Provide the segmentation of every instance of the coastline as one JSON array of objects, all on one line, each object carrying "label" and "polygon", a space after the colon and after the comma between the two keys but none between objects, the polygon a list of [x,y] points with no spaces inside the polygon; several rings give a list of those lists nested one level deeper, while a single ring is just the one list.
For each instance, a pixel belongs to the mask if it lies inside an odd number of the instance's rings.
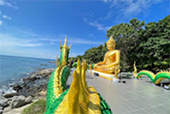
[{"label": "coastline", "polygon": [[9,90],[1,90],[0,99],[0,114],[5,113],[13,109],[24,106],[36,100],[41,98],[45,98],[46,94],[47,84],[48,84],[48,80],[51,74],[54,70],[54,68],[46,68],[30,73],[30,76],[22,78],[18,82],[11,84],[6,85],[8,89]]}]

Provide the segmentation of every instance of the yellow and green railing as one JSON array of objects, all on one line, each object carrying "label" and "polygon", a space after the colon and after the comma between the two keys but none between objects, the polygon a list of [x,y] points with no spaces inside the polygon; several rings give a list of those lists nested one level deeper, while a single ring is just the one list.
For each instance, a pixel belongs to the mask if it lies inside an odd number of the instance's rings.
[{"label": "yellow and green railing", "polygon": [[137,69],[135,63],[134,64],[134,73],[133,71],[134,76],[138,79],[141,78],[142,75],[145,75],[149,77],[154,84],[158,84],[164,79],[169,79],[170,81],[170,71],[161,71],[156,74],[156,76],[153,72],[145,70],[140,71],[137,75]]}]

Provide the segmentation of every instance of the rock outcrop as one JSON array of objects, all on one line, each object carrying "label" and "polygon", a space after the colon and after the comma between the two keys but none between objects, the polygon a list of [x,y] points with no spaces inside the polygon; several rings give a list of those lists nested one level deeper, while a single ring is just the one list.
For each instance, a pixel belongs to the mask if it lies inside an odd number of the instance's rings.
[{"label": "rock outcrop", "polygon": [[32,102],[33,100],[33,98],[37,98],[37,96],[39,96],[41,97],[40,93],[43,91],[46,91],[48,82],[48,80],[51,74],[54,70],[53,68],[48,68],[50,69],[43,69],[39,71],[31,73],[31,76],[23,78],[22,80],[17,83],[13,84],[10,85],[10,89],[7,91],[0,91],[1,92],[0,101],[0,114],[4,113],[5,110],[7,112],[14,108],[22,107],[23,106]]},{"label": "rock outcrop", "polygon": [[23,96],[15,96],[12,98],[11,105],[10,103],[11,108],[16,108],[20,107],[24,105],[32,102],[32,97],[31,96],[27,97]]}]

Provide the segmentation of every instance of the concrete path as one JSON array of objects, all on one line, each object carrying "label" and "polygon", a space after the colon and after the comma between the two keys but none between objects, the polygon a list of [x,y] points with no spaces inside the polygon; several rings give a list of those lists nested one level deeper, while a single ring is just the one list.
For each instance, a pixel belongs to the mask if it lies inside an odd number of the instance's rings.
[{"label": "concrete path", "polygon": [[[104,78],[95,76],[87,72],[87,81],[88,85],[91,85],[95,87],[95,88],[102,96],[107,102],[111,108],[113,114],[170,114],[170,90],[166,90],[163,88],[156,86],[148,81],[144,80],[128,79],[122,79],[127,82],[125,83],[119,83],[113,82]],[[72,76],[69,79],[68,83],[71,84]]]},{"label": "concrete path", "polygon": [[[170,114],[170,90],[166,90],[151,83],[147,80],[126,79],[122,79],[127,82],[125,83],[118,83],[99,77],[93,75],[89,72],[87,70],[87,81],[88,85],[91,85],[95,87],[95,88],[102,96],[107,102],[111,108],[113,114]],[[21,112],[24,108],[29,106],[30,104],[23,107],[7,111],[3,114],[21,114]],[[69,86],[72,82],[72,72],[67,83]]]}]

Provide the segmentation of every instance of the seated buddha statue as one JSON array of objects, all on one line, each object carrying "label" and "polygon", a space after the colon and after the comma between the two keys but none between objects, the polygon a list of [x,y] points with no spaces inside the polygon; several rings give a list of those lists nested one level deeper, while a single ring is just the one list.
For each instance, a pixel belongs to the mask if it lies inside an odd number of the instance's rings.
[{"label": "seated buddha statue", "polygon": [[120,52],[119,50],[115,50],[115,45],[116,45],[115,41],[112,36],[111,36],[109,40],[107,42],[107,49],[110,51],[106,52],[106,53],[104,57],[104,61],[102,62],[100,62],[96,64],[95,65],[93,70],[96,71],[103,72],[101,73],[114,74],[115,76],[115,78],[117,78],[117,74],[121,71],[119,70],[120,62]]}]

